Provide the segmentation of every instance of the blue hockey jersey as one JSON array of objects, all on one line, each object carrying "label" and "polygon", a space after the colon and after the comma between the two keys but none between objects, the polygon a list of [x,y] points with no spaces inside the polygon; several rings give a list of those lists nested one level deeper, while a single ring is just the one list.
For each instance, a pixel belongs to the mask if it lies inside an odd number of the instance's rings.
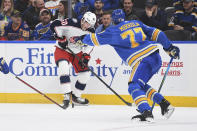
[{"label": "blue hockey jersey", "polygon": [[33,33],[33,38],[36,40],[53,40],[54,39],[53,34],[53,33],[50,28],[51,22],[46,25],[41,24],[43,23],[39,23],[36,27]]},{"label": "blue hockey jersey", "polygon": [[15,29],[12,27],[12,22],[13,24],[12,20],[11,23],[10,21],[6,27],[5,25],[5,29],[4,36],[5,37],[9,40],[29,40],[30,36],[30,29],[27,24],[23,22]]},{"label": "blue hockey jersey", "polygon": [[139,60],[149,55],[157,50],[158,50],[158,45],[155,43],[161,43],[164,49],[168,49],[171,45],[171,43],[163,32],[156,28],[148,26],[139,21],[135,20],[131,21],[125,21],[115,26],[111,26],[104,31],[100,33],[92,33],[88,35],[85,36],[82,41],[85,44],[92,45],[92,46],[96,45],[96,46],[108,44],[112,46],[116,51],[121,58],[131,66],[135,65]]}]

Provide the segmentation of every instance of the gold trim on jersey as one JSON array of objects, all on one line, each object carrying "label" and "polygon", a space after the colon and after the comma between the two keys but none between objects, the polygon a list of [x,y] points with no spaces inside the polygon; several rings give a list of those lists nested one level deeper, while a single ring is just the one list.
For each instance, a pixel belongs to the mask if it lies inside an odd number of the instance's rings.
[{"label": "gold trim on jersey", "polygon": [[159,29],[155,29],[152,35],[151,39],[154,41],[156,41],[160,32],[160,30]]},{"label": "gold trim on jersey", "polygon": [[130,66],[134,66],[138,61],[152,53],[158,49],[158,46],[156,45],[149,45],[149,46],[138,51],[133,54],[127,58],[127,61]]},{"label": "gold trim on jersey", "polygon": [[135,101],[136,106],[138,106],[143,103],[148,103],[147,98],[146,97],[142,97],[136,100]]},{"label": "gold trim on jersey", "polygon": [[136,71],[137,71],[137,67],[138,68],[141,61],[138,61],[134,66],[131,73],[129,80],[129,82],[132,82],[134,76]]},{"label": "gold trim on jersey", "polygon": [[156,91],[153,89],[151,89],[147,95],[148,95],[147,98],[151,100],[152,97],[153,99],[153,95]]},{"label": "gold trim on jersey", "polygon": [[96,37],[96,34],[95,33],[91,33],[91,39],[93,44],[97,46],[99,46],[100,45]]}]

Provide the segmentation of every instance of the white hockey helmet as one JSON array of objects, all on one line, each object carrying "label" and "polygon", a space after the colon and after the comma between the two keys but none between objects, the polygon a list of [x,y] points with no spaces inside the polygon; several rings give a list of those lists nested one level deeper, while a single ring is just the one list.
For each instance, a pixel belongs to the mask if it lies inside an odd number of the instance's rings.
[{"label": "white hockey helmet", "polygon": [[93,13],[89,11],[84,14],[82,19],[83,19],[91,25],[91,27],[95,27],[94,26],[96,22],[96,15]]}]

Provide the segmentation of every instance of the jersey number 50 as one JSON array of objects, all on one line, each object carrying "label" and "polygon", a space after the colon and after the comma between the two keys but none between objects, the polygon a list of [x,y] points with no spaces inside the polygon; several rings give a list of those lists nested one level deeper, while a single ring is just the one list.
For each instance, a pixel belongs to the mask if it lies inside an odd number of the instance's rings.
[{"label": "jersey number 50", "polygon": [[135,42],[138,41],[144,41],[146,38],[146,36],[143,31],[141,27],[137,27],[126,31],[121,34],[120,34],[122,38],[123,39],[127,39],[125,38],[130,37],[131,48],[135,48],[135,47],[139,46],[139,43]]}]

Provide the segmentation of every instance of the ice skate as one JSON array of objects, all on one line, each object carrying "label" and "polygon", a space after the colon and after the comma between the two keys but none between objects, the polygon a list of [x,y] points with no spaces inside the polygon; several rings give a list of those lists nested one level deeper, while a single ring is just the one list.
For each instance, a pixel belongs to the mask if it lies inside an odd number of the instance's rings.
[{"label": "ice skate", "polygon": [[88,99],[79,97],[76,97],[73,93],[72,96],[72,101],[74,105],[87,106],[89,103]]},{"label": "ice skate", "polygon": [[70,101],[71,97],[71,92],[69,93],[65,93],[64,96],[63,105],[63,109],[67,109],[69,106]]},{"label": "ice skate", "polygon": [[161,110],[161,114],[168,119],[170,118],[173,113],[175,109],[171,104],[170,106],[170,103],[165,99],[164,99],[160,102],[159,106],[160,104]]},{"label": "ice skate", "polygon": [[151,111],[147,110],[145,110],[142,114],[134,116],[133,116],[131,120],[134,121],[146,122],[150,122],[150,123],[154,122],[154,118]]}]

